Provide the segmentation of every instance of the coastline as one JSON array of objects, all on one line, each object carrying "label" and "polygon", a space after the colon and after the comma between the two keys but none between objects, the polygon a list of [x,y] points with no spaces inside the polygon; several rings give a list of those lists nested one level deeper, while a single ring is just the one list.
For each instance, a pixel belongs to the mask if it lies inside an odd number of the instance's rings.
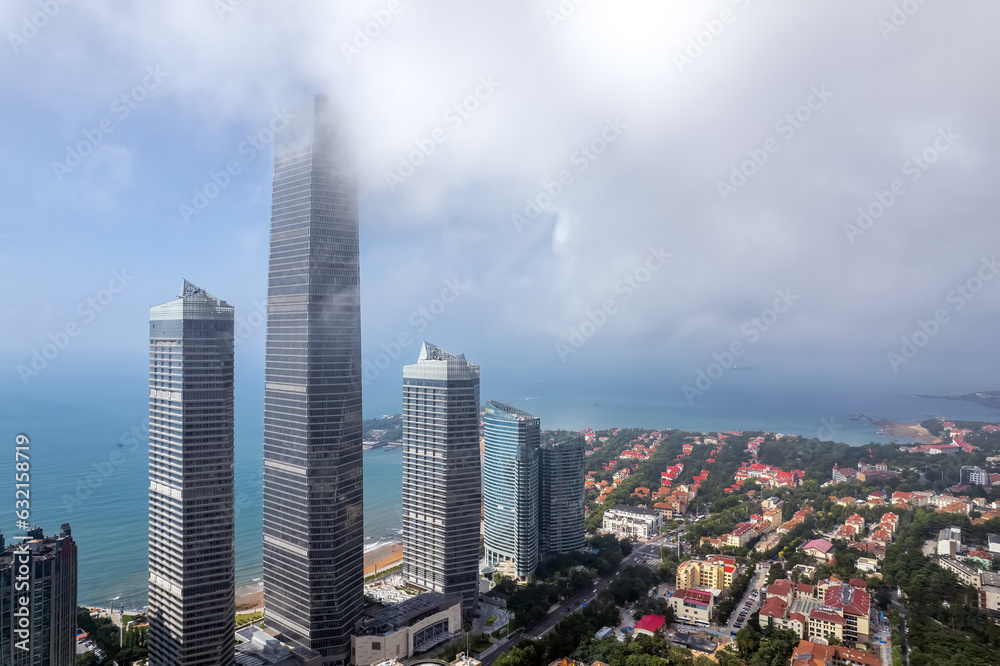
[{"label": "coastline", "polygon": [[922,444],[935,444],[941,442],[941,438],[934,435],[918,422],[908,423],[892,421],[882,418],[878,419],[862,414],[860,416],[879,428],[888,435],[897,438],[914,440]]},{"label": "coastline", "polygon": [[[370,575],[369,570],[374,571],[376,567],[386,568],[402,562],[402,541],[387,541],[378,543],[364,552],[364,564],[365,576]],[[259,580],[238,586],[236,592],[236,611],[241,614],[262,611],[264,606],[263,599],[263,582]]]}]

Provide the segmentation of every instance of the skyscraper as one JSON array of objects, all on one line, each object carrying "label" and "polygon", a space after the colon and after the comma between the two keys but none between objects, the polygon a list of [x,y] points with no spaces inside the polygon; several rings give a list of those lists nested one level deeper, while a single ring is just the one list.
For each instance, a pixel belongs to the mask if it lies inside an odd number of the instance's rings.
[{"label": "skyscraper", "polygon": [[264,594],[266,623],[294,644],[320,651],[326,664],[344,664],[350,660],[350,634],[363,609],[363,537],[362,406],[358,226],[356,185],[345,142],[327,98],[319,96],[276,136],[269,263],[264,422]]},{"label": "skyscraper", "polygon": [[234,311],[231,306],[185,280],[181,297],[150,309],[149,392],[149,621],[148,645],[150,666],[178,666],[234,663],[235,597],[234,512]]},{"label": "skyscraper", "polygon": [[491,401],[487,404],[485,418],[485,443],[483,472],[484,532],[485,555],[487,564],[494,567],[508,561],[513,574],[520,579],[529,579],[534,572],[539,558],[539,466],[540,420],[527,412],[499,402]]},{"label": "skyscraper", "polygon": [[403,537],[404,577],[412,584],[422,589],[463,595],[463,613],[467,619],[473,615],[478,598],[478,576],[481,499],[481,470],[479,444],[479,366],[468,362],[463,355],[457,356],[425,342],[416,364],[403,366]]},{"label": "skyscraper", "polygon": [[585,542],[584,497],[584,472],[585,468],[584,442],[581,436],[573,435],[542,444],[540,450],[539,482],[540,490],[540,548],[543,555],[563,553],[582,548]]},{"label": "skyscraper", "polygon": [[[39,527],[27,531],[27,539],[3,549],[3,536],[0,535],[0,639],[0,664],[19,666],[42,664],[49,666],[72,666],[76,663],[77,591],[77,550],[68,524],[63,524],[59,536],[46,538]],[[23,627],[22,619],[29,624]]]}]

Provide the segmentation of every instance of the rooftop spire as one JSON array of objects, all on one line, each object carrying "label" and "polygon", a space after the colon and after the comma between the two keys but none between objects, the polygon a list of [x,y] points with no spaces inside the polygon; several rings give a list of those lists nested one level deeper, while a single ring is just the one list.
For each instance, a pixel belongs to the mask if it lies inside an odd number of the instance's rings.
[{"label": "rooftop spire", "polygon": [[183,283],[183,289],[180,297],[185,297],[193,295],[205,291],[198,287],[184,278]]}]

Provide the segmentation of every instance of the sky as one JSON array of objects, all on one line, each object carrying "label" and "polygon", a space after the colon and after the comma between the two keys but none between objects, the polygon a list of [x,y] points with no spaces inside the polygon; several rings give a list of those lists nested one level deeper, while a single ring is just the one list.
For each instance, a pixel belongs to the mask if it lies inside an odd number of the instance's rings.
[{"label": "sky", "polygon": [[615,390],[651,383],[693,403],[746,367],[761,387],[955,393],[993,389],[1000,296],[997,224],[998,122],[996,3],[859,0],[825,3],[749,0],[687,2],[624,0],[289,2],[207,0],[148,3],[0,0],[0,147],[0,390],[41,401],[118,381],[145,383],[149,307],[177,297],[184,277],[237,307],[237,372],[250,379],[262,376],[271,177],[274,133],[315,93],[326,93],[341,109],[357,156],[367,417],[399,410],[401,365],[415,362],[423,338],[478,363],[500,394],[530,394],[540,382]]}]

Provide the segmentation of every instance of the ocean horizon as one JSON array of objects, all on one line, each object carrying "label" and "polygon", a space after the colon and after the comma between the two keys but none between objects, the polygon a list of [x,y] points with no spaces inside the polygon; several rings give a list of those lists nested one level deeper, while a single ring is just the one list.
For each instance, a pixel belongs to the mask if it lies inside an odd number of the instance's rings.
[{"label": "ocean horizon", "polygon": [[[66,394],[60,401],[40,400],[20,391],[0,391],[0,419],[7,442],[22,432],[31,438],[32,518],[48,535],[58,533],[61,523],[70,523],[79,554],[78,602],[82,605],[105,606],[112,601],[134,610],[146,605],[147,563],[147,448],[144,429],[146,408],[142,393],[118,399],[120,387],[105,391]],[[722,386],[691,406],[674,392],[649,387],[583,394],[579,388],[539,384],[532,393],[483,392],[483,400],[500,399],[541,417],[543,429],[602,429],[615,427],[674,428],[696,431],[759,430],[842,441],[852,445],[893,441],[868,421],[850,420],[857,413],[902,422],[920,421],[931,415],[963,420],[1000,421],[1000,411],[964,402],[928,399],[906,394],[860,395],[855,393],[745,392]],[[238,387],[236,405],[236,579],[240,587],[259,581],[262,571],[262,391]],[[400,539],[402,450],[375,449],[364,452],[365,549]],[[0,458],[0,478],[7,479],[13,496],[13,455]],[[15,533],[13,511],[0,525],[8,541]],[[369,417],[398,412],[390,404],[371,407]]]}]

